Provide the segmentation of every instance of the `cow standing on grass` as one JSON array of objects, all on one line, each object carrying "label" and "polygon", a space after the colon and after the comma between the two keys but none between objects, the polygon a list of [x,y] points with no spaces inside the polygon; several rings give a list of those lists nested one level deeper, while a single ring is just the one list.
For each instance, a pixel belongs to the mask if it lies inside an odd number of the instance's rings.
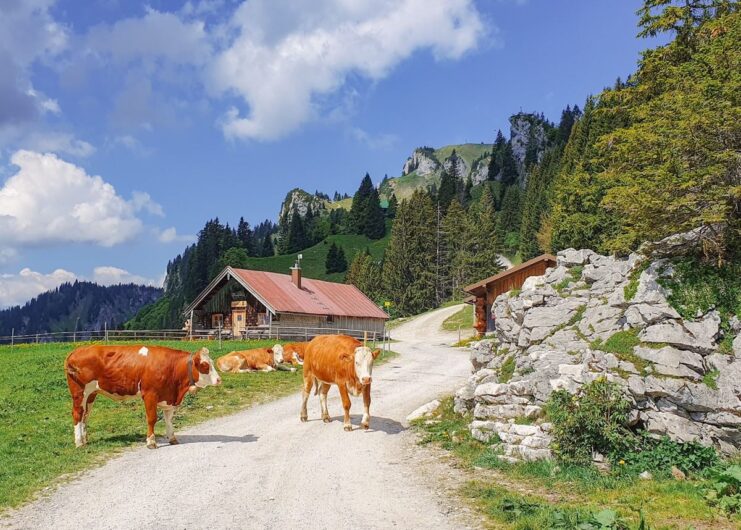
[{"label": "cow standing on grass", "polygon": [[316,383],[319,394],[323,421],[327,424],[330,420],[327,405],[327,395],[331,385],[336,383],[342,400],[344,412],[344,430],[352,431],[349,412],[351,405],[349,394],[356,396],[363,395],[364,409],[361,426],[364,430],[369,428],[370,415],[369,410],[373,363],[381,351],[370,349],[354,338],[346,335],[326,335],[316,337],[306,346],[303,367],[303,400],[300,415],[301,422],[308,421],[307,402],[312,389]]},{"label": "cow standing on grass", "polygon": [[146,442],[149,448],[157,448],[154,432],[158,408],[162,409],[166,426],[166,433],[170,444],[177,444],[172,423],[175,412],[187,393],[211,385],[218,385],[222,382],[209,355],[208,349],[203,348],[195,354],[160,346],[117,346],[95,345],[77,348],[69,354],[65,361],[65,372],[73,403],[72,413],[74,424],[75,445],[79,448],[87,443],[87,420],[97,395],[101,394],[117,401],[141,396],[145,406],[148,427]]}]

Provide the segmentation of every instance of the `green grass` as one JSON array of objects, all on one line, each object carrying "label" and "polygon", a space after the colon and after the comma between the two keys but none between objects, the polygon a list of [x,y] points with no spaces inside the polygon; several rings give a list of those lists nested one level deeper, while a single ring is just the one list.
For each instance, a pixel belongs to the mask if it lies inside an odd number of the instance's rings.
[{"label": "green grass", "polygon": [[499,371],[499,383],[506,383],[511,380],[512,377],[516,368],[515,357],[514,355],[509,355],[502,364]]},{"label": "green grass", "polygon": [[336,244],[344,249],[349,267],[355,254],[368,248],[376,261],[381,259],[390,238],[390,231],[382,239],[373,240],[361,235],[331,235],[321,242],[309,248],[297,253],[260,258],[250,257],[247,262],[247,269],[260,270],[286,274],[290,273],[290,268],[295,262],[298,253],[303,254],[302,265],[304,277],[339,282],[344,281],[345,272],[328,274],[326,272],[325,265],[327,254],[332,243]]},{"label": "green grass", "polygon": [[[143,447],[146,434],[146,423],[143,404],[140,398],[118,403],[101,396],[97,399],[89,420],[88,445],[77,450],[74,445],[70,398],[62,363],[75,344],[16,345],[12,353],[10,347],[0,347],[0,360],[5,368],[0,373],[0,501],[0,510],[21,504],[41,489],[62,477],[101,463],[109,456],[129,447]],[[219,387],[209,387],[185,399],[175,418],[176,433],[185,427],[205,420],[235,412],[251,405],[267,401],[296,392],[302,386],[301,370],[294,373],[282,371],[246,374],[222,374],[223,384]],[[217,342],[152,341],[147,343],[168,346],[195,352],[202,346],[208,347],[214,359],[232,350],[271,345],[277,341],[223,342],[220,349]],[[158,436],[164,436],[164,422],[159,421],[155,429]],[[392,352],[381,357],[375,364],[382,363],[397,355]]]},{"label": "green grass", "polygon": [[442,329],[448,331],[456,331],[459,329],[468,329],[472,328],[474,323],[473,310],[471,306],[467,305],[446,319],[442,324]]},{"label": "green grass", "polygon": [[473,418],[453,413],[453,398],[446,398],[432,416],[413,423],[421,435],[420,444],[437,444],[453,454],[461,467],[468,469],[474,479],[464,486],[461,493],[486,516],[491,526],[505,528],[575,528],[575,521],[586,522],[605,510],[613,511],[632,528],[638,528],[640,521],[639,509],[643,509],[646,521],[652,529],[675,528],[737,528],[739,517],[727,519],[720,510],[709,505],[703,497],[703,490],[709,486],[708,480],[693,476],[682,482],[665,477],[645,482],[618,469],[613,472],[601,473],[595,467],[559,464],[549,460],[511,464],[504,463],[497,456],[499,450],[497,443],[483,444],[472,438],[467,427]]},{"label": "green grass", "polygon": [[717,383],[717,379],[720,373],[718,369],[714,369],[705,373],[703,376],[702,381],[705,385],[714,390],[718,389]]},{"label": "green grass", "polygon": [[635,367],[642,375],[646,375],[649,362],[634,353],[634,348],[641,343],[637,336],[638,330],[631,329],[631,330],[617,332],[611,336],[604,342],[599,339],[593,340],[590,346],[593,349],[615,354],[618,359],[632,363]]}]

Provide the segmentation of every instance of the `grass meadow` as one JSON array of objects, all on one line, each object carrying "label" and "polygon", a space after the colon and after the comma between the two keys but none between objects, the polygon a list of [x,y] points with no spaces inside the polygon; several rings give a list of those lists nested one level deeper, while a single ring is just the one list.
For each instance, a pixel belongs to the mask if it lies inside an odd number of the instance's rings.
[{"label": "grass meadow", "polygon": [[[144,406],[140,398],[117,403],[102,396],[97,399],[89,420],[88,445],[79,449],[74,447],[71,401],[63,369],[64,359],[75,346],[67,343],[47,343],[0,348],[0,361],[4,369],[0,372],[0,505],[0,511],[23,503],[45,487],[54,483],[60,478],[104,462],[107,457],[129,447],[143,447],[146,433]],[[235,412],[252,405],[284,396],[300,390],[302,377],[300,369],[294,373],[282,371],[244,374],[222,374],[223,384],[219,387],[210,387],[186,397],[175,418],[176,433],[189,425]],[[273,345],[275,341],[226,342],[220,348],[217,342],[151,341],[147,343],[194,351],[205,345],[215,359],[233,350]],[[157,437],[164,436],[164,421],[158,421],[156,428]]]}]

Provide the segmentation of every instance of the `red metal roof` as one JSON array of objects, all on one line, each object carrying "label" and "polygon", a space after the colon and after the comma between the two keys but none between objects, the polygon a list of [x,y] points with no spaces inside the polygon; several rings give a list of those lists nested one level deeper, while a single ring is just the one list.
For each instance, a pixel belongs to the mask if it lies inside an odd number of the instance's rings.
[{"label": "red metal roof", "polygon": [[235,274],[259,297],[269,304],[276,312],[388,319],[388,315],[378,307],[355,286],[306,278],[302,278],[300,290],[294,285],[290,275],[256,270],[232,269]]}]

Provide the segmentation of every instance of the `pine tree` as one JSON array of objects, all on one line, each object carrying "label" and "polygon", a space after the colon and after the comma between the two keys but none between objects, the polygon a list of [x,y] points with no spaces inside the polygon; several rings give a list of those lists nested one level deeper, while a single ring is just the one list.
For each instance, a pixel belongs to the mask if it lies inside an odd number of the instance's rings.
[{"label": "pine tree", "polygon": [[240,217],[239,223],[237,229],[237,237],[242,247],[249,256],[255,255],[255,247],[254,234],[248,222],[245,221],[243,217]]},{"label": "pine tree", "polygon": [[295,204],[287,224],[287,229],[281,231],[281,235],[278,248],[279,254],[289,254],[303,249],[307,247],[308,240],[306,234],[303,220]]},{"label": "pine tree", "polygon": [[463,207],[466,208],[471,204],[472,198],[472,193],[473,185],[471,177],[469,175],[466,180],[460,199],[460,202]]},{"label": "pine tree", "polygon": [[514,254],[517,250],[519,246],[520,225],[521,217],[521,209],[520,190],[519,186],[515,184],[506,188],[502,202],[501,209],[497,217],[497,233],[503,239],[504,245],[504,249],[507,253]]},{"label": "pine tree", "polygon": [[490,187],[485,186],[480,200],[469,209],[465,243],[467,251],[465,265],[466,283],[472,283],[497,273],[503,269],[499,259],[499,254],[502,250],[502,243],[501,236],[496,229],[494,200]]},{"label": "pine tree", "polygon": [[330,274],[336,272],[337,263],[338,249],[337,245],[333,242],[330,246],[325,261],[325,273]]},{"label": "pine tree", "polygon": [[441,244],[440,277],[441,294],[443,299],[453,298],[458,299],[463,294],[461,290],[467,277],[466,270],[466,265],[468,261],[466,243],[467,237],[468,223],[465,211],[456,198],[450,204],[446,214],[441,223]]},{"label": "pine tree", "polygon": [[384,214],[380,204],[380,198],[376,189],[372,188],[367,204],[366,209],[365,229],[363,233],[368,237],[375,240],[382,238],[385,234],[385,223]]},{"label": "pine tree", "polygon": [[492,152],[488,169],[488,180],[493,181],[498,179],[502,170],[502,159],[506,142],[501,130],[498,130],[496,138],[492,148]]},{"label": "pine tree", "polygon": [[235,268],[248,268],[249,264],[249,257],[243,247],[233,247],[227,250],[226,250],[219,261],[219,268],[222,269],[228,266]]},{"label": "pine tree", "polygon": [[372,239],[380,239],[385,233],[385,222],[383,216],[383,211],[380,206],[380,199],[377,191],[373,185],[370,177],[367,173],[362,181],[358,190],[353,198],[351,209],[349,215],[349,224],[353,233],[365,235]]},{"label": "pine tree", "polygon": [[400,204],[387,249],[383,266],[383,277],[388,296],[392,300],[397,311],[403,315],[415,314],[431,308],[435,305],[436,276],[435,272],[436,252],[436,232],[435,223],[431,222],[435,214],[429,195],[421,190],[416,190],[408,201],[404,199]]},{"label": "pine tree", "polygon": [[389,198],[387,211],[386,212],[387,217],[391,219],[395,218],[398,207],[398,200],[395,194],[392,193],[391,197]]},{"label": "pine tree", "polygon": [[373,301],[380,302],[383,296],[381,285],[381,268],[378,263],[374,261],[368,249],[356,254],[351,263],[346,276],[346,283],[354,285]]},{"label": "pine tree", "polygon": [[456,183],[459,180],[446,171],[443,171],[441,179],[441,183],[437,195],[437,203],[440,207],[442,212],[446,212],[449,204],[456,196]]},{"label": "pine tree", "polygon": [[511,142],[507,142],[503,149],[501,161],[501,181],[504,186],[508,186],[516,183],[518,178],[517,164],[513,152]]},{"label": "pine tree", "polygon": [[336,259],[335,272],[346,272],[348,265],[346,255],[344,249],[340,246],[338,249]]},{"label": "pine tree", "polygon": [[261,252],[261,256],[266,257],[271,257],[275,255],[275,251],[271,235],[266,235],[263,241]]}]

